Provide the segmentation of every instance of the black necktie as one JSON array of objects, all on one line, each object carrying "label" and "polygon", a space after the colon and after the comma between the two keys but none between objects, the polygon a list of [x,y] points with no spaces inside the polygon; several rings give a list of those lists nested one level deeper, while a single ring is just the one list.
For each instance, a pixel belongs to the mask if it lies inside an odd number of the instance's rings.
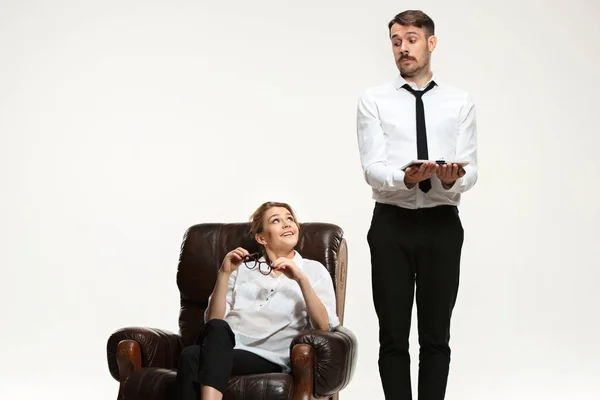
[{"label": "black necktie", "polygon": [[[417,158],[420,160],[428,160],[429,157],[428,152],[425,119],[424,108],[422,98],[422,96],[437,84],[432,80],[429,85],[423,91],[416,91],[408,84],[403,85],[402,87],[414,95],[416,99],[416,120],[417,142]],[[430,179],[426,179],[426,180],[419,182],[419,188],[426,193],[431,189],[431,183]]]}]

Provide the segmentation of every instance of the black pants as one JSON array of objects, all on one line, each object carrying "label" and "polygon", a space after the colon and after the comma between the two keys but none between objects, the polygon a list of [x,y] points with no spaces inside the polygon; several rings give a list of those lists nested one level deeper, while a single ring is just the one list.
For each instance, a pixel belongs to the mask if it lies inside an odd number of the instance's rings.
[{"label": "black pants", "polygon": [[416,295],[419,342],[420,346],[418,390],[420,400],[444,400],[450,361],[450,321],[458,290],[460,258],[463,240],[463,228],[455,206],[443,206],[426,209],[411,210],[384,204],[376,203],[370,229],[367,237],[371,252],[372,274],[372,286],[375,309],[379,320],[380,335],[379,370],[386,399],[401,400],[412,400],[410,373],[409,338],[413,300]]},{"label": "black pants", "polygon": [[212,319],[206,323],[195,345],[186,347],[181,353],[178,366],[174,400],[199,400],[201,385],[208,385],[225,394],[230,376],[236,376],[262,373],[281,372],[281,367],[253,353],[244,350],[234,349],[235,343],[234,335],[229,325],[224,320]]}]

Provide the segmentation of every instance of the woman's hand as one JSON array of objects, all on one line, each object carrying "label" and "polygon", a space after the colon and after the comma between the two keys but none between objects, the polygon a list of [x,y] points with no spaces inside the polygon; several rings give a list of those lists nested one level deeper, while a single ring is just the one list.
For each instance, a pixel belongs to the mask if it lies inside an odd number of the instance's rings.
[{"label": "woman's hand", "polygon": [[239,247],[226,254],[221,266],[220,271],[221,271],[227,274],[230,274],[238,269],[241,264],[244,260],[249,254],[249,252],[243,248]]},{"label": "woman's hand", "polygon": [[299,268],[292,259],[288,259],[283,257],[281,257],[274,261],[272,267],[275,271],[280,271],[288,278],[298,282],[306,278],[306,275]]}]

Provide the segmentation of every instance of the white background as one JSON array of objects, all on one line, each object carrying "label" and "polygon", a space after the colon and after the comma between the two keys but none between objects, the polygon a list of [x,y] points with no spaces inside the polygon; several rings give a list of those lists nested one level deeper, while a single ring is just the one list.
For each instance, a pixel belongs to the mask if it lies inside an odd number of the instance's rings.
[{"label": "white background", "polygon": [[[452,362],[447,396],[448,400],[543,399],[597,399],[600,393],[599,253],[598,166],[600,139],[597,127],[599,76],[600,3],[596,0],[475,2],[469,1],[191,1],[63,1],[1,0],[0,5],[0,264],[2,271],[0,282],[0,399],[112,399],[119,386],[108,373],[105,346],[110,333],[124,326],[148,326],[177,331],[179,299],[175,275],[182,234],[194,223],[245,221],[258,205],[269,200],[290,202],[302,221],[322,221],[340,224],[350,245],[346,323],[359,339],[359,359],[354,379],[342,393],[342,399],[383,399],[377,368],[378,332],[371,297],[369,253],[366,238],[373,206],[370,189],[363,179],[356,141],[356,102],[366,88],[394,79],[397,75],[387,34],[387,21],[405,8],[421,8],[435,20],[439,42],[431,64],[438,80],[469,90],[477,105],[480,168],[479,183],[462,198],[461,214],[466,232],[459,295],[452,326]],[[416,381],[417,341],[411,339]]]}]

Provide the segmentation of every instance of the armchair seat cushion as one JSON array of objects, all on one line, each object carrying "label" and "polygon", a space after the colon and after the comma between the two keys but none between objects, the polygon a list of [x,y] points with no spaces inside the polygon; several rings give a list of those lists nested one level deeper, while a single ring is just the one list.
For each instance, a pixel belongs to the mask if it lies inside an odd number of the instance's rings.
[{"label": "armchair seat cushion", "polygon": [[279,373],[271,373],[269,374],[263,374],[240,376],[231,378],[226,392],[224,396],[224,400],[233,399],[257,400],[270,399],[292,399],[293,391],[293,380],[291,374]]},{"label": "armchair seat cushion", "polygon": [[154,368],[148,367],[136,370],[132,372],[124,387],[124,398],[128,400],[162,400],[171,399],[176,377],[176,370],[160,368]]},{"label": "armchair seat cushion", "polygon": [[[287,400],[292,398],[293,390],[293,380],[291,374],[279,373],[231,377],[227,390],[224,396],[224,400],[262,400],[266,399]],[[168,400],[172,398],[176,375],[176,371],[162,368],[143,368],[132,372],[124,388],[124,394],[125,400]]]}]

